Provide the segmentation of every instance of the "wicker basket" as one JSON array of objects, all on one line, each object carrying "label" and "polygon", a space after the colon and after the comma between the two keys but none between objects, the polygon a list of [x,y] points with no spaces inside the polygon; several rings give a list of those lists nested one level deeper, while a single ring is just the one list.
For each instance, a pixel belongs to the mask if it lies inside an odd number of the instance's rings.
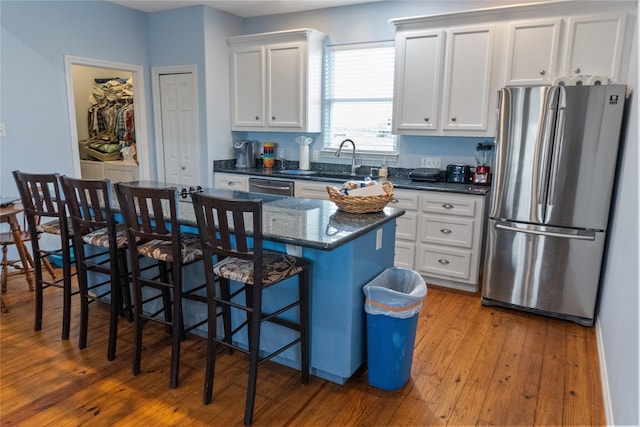
[{"label": "wicker basket", "polygon": [[382,195],[368,196],[351,196],[340,193],[335,187],[329,186],[326,187],[329,194],[329,199],[337,205],[340,210],[352,213],[365,213],[382,211],[387,204],[393,199],[393,184],[388,181],[381,183],[386,194]]}]

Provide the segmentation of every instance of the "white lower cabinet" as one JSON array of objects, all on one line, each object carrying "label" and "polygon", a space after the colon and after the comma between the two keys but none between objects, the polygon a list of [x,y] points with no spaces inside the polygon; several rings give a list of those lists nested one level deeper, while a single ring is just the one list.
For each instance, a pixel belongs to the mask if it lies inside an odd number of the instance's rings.
[{"label": "white lower cabinet", "polygon": [[134,181],[138,180],[138,166],[136,163],[119,161],[103,161],[81,160],[81,177],[84,179],[109,179],[113,183]]},{"label": "white lower cabinet", "polygon": [[327,200],[329,199],[329,195],[326,188],[328,186],[336,186],[336,183],[322,182],[317,182],[301,180],[296,180],[294,187],[294,196],[298,197],[316,199],[322,199]]},{"label": "white lower cabinet", "polygon": [[424,277],[428,284],[443,286],[474,292],[478,290],[485,217],[486,196],[442,192],[403,190],[396,189],[394,195],[397,201],[393,206],[405,209],[406,214],[397,219],[395,266],[415,270]]},{"label": "white lower cabinet", "polygon": [[245,175],[229,173],[222,173],[218,172],[214,174],[214,185],[216,189],[222,189],[240,191],[249,191],[249,183],[248,185],[249,176]]}]

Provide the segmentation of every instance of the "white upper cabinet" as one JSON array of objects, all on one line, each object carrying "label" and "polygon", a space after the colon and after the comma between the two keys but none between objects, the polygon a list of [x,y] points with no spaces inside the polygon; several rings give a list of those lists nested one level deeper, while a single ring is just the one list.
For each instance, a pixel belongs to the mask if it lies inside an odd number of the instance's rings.
[{"label": "white upper cabinet", "polygon": [[324,40],[326,35],[316,30],[302,29],[227,38],[231,51],[231,96],[232,130],[241,131],[276,131],[319,132],[321,128],[322,60]]},{"label": "white upper cabinet", "polygon": [[492,25],[445,29],[398,31],[396,35],[396,58],[393,127],[394,133],[409,135],[445,135],[486,136],[488,127],[488,111],[492,90],[491,86],[492,78],[494,29]]},{"label": "white upper cabinet", "polygon": [[396,77],[395,76],[393,123],[394,133],[401,133],[405,130],[424,131],[433,131],[438,129],[439,117],[439,103],[443,69],[443,58],[445,35],[444,31],[416,31],[416,32],[397,34],[395,45]]},{"label": "white upper cabinet", "polygon": [[508,24],[508,38],[506,56],[506,84],[510,86],[539,85],[551,84],[557,75],[562,25],[562,19],[550,19],[546,20],[524,21]]},{"label": "white upper cabinet", "polygon": [[262,47],[250,47],[233,50],[231,54],[231,70],[232,74],[231,95],[232,123],[233,128],[239,127],[246,128],[260,128],[265,126],[264,103],[265,88],[264,73],[264,53]]},{"label": "white upper cabinet", "polygon": [[582,74],[606,76],[617,81],[622,81],[622,72],[623,51],[625,38],[627,14],[623,13],[615,14],[602,14],[572,17],[568,19],[568,28],[563,75]]},{"label": "white upper cabinet", "polygon": [[442,128],[446,131],[486,131],[488,127],[488,116],[492,76],[493,52],[493,41],[494,31],[493,26],[483,26],[479,27],[467,27],[448,30],[448,36],[445,63],[445,74],[442,115]]}]

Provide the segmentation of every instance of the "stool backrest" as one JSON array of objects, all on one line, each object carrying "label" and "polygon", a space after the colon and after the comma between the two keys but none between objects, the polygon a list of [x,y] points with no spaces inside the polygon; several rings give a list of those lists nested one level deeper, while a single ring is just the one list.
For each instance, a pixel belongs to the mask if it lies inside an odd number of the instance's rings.
[{"label": "stool backrest", "polygon": [[115,239],[115,222],[113,219],[113,204],[111,184],[109,180],[91,180],[79,179],[63,176],[59,178],[65,195],[74,234],[83,235],[100,228],[109,228],[109,234],[113,233]]},{"label": "stool backrest", "polygon": [[262,199],[246,200],[228,199],[205,195],[201,193],[191,193],[203,251],[205,264],[211,262],[212,256],[216,256],[219,261],[227,257],[233,257],[242,259],[254,261],[255,278],[262,278],[263,243],[262,232]]},{"label": "stool backrest", "polygon": [[133,242],[143,243],[153,240],[157,240],[171,242],[173,249],[173,259],[180,259],[180,226],[178,222],[177,206],[179,193],[176,187],[165,188],[143,187],[120,183],[116,183],[115,189],[129,240],[130,246]]},{"label": "stool backrest", "polygon": [[29,227],[32,232],[32,243],[37,240],[36,231],[41,221],[47,222],[46,218],[59,219],[60,229],[63,239],[69,237],[67,231],[66,203],[62,194],[58,173],[44,174],[38,174],[26,173],[15,170],[13,174],[19,193]]}]

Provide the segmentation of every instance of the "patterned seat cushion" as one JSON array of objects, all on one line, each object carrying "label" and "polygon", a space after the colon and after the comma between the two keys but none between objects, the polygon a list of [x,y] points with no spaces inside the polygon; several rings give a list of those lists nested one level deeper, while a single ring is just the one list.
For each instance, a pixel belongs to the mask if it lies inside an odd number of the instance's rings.
[{"label": "patterned seat cushion", "polygon": [[[137,246],[137,252],[141,255],[163,261],[172,262],[171,249],[171,242],[158,240],[153,240],[144,244]],[[203,258],[199,236],[197,234],[189,233],[181,233],[181,248],[182,262],[186,264]]]},{"label": "patterned seat cushion", "polygon": [[[83,241],[88,244],[106,248],[110,246],[108,232],[108,228],[102,228],[89,233],[83,236]],[[116,239],[118,248],[127,248],[127,242],[126,227],[122,224],[116,224]]]},{"label": "patterned seat cushion", "polygon": [[[262,282],[265,287],[300,273],[303,269],[303,260],[293,256],[282,253],[269,251],[264,251],[263,258],[263,268],[264,274]],[[254,277],[253,262],[250,260],[244,260],[232,257],[229,257],[216,264],[213,268],[215,275],[235,281],[250,284],[254,284]]]},{"label": "patterned seat cushion", "polygon": [[[54,220],[42,223],[38,226],[38,231],[45,233],[52,234],[60,234],[61,227],[59,220]],[[70,236],[72,235],[71,220],[69,217],[67,223],[68,235]]]}]

